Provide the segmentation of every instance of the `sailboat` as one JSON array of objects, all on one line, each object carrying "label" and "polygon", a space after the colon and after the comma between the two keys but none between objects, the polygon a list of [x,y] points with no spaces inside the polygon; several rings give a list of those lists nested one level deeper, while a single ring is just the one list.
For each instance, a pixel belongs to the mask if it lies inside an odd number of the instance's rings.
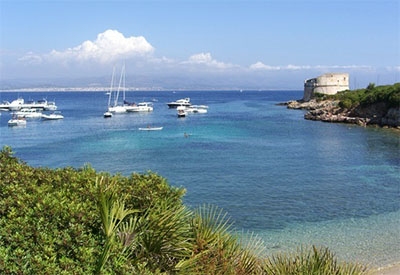
[{"label": "sailboat", "polygon": [[114,66],[113,70],[111,82],[110,89],[110,91],[106,93],[108,96],[108,105],[107,111],[103,114],[104,118],[108,118],[112,117],[112,112],[110,111],[111,107],[111,103],[112,93],[114,78],[115,72],[115,68]]},{"label": "sailboat", "polygon": [[114,101],[112,103],[113,91],[113,85],[115,72],[115,68],[114,66],[113,72],[110,89],[108,104],[108,110],[109,111],[104,114],[105,118],[111,116],[107,113],[124,113],[127,111],[124,103],[121,104],[119,102],[119,95],[122,88],[123,97],[123,101],[125,102],[125,64],[122,68],[118,88],[114,97]]}]

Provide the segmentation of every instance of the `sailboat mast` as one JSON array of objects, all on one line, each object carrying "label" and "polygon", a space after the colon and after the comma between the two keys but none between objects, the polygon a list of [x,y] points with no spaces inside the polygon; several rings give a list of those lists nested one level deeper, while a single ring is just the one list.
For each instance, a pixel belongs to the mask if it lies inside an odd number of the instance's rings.
[{"label": "sailboat mast", "polygon": [[126,83],[125,81],[126,77],[125,69],[125,65],[124,63],[124,67],[123,82],[123,101],[125,104],[125,95],[126,85],[125,87]]},{"label": "sailboat mast", "polygon": [[[121,70],[120,81],[119,79],[119,84],[117,92],[117,95],[115,99],[115,106],[117,106],[118,102],[119,94],[121,87],[121,85],[125,79],[125,65],[124,65]],[[125,98],[125,95],[124,96]]]},{"label": "sailboat mast", "polygon": [[108,102],[108,106],[110,106],[111,102],[112,92],[114,79],[115,71],[115,65],[113,68],[113,72],[110,86],[109,97]]}]

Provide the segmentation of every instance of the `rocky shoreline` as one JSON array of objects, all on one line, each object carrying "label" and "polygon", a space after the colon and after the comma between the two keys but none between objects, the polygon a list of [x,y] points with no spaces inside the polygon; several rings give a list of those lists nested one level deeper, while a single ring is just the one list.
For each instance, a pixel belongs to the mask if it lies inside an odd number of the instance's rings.
[{"label": "rocky shoreline", "polygon": [[323,100],[311,99],[310,101],[294,100],[279,104],[279,105],[283,105],[290,109],[300,109],[309,111],[304,116],[305,119],[327,122],[356,124],[362,126],[368,126],[372,125],[375,126],[395,128],[400,129],[400,106],[394,107],[388,107],[386,103],[382,102],[372,104],[368,106],[359,106],[349,109],[344,109],[339,106],[339,100]]}]

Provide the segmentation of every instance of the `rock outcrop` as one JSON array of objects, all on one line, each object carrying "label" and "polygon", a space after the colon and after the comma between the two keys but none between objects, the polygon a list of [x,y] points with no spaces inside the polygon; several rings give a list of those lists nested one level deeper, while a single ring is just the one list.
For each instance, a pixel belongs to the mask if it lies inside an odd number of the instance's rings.
[{"label": "rock outcrop", "polygon": [[286,105],[289,109],[303,109],[309,111],[304,115],[304,119],[328,122],[347,123],[361,125],[359,126],[375,125],[383,127],[392,127],[400,129],[400,106],[394,107],[387,106],[387,104],[383,102],[376,103],[365,106],[359,106],[349,109],[340,108],[338,100],[320,100],[313,99],[306,102],[300,100],[298,101],[290,101],[282,105]]}]

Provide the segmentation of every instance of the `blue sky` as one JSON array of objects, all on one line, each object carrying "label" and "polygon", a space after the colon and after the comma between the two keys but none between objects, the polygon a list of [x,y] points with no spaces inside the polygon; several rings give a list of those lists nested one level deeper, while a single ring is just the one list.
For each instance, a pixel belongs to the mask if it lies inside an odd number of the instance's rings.
[{"label": "blue sky", "polygon": [[217,88],[302,89],[304,79],[314,77],[326,72],[349,72],[352,88],[364,87],[370,82],[382,85],[400,81],[400,5],[398,0],[332,0],[328,1],[276,0],[265,1],[257,0],[220,0],[186,1],[180,0],[138,1],[110,1],[68,0],[40,1],[0,0],[0,80],[3,87],[15,86],[19,83],[38,85],[50,84],[67,86],[91,84],[103,85],[103,81],[110,79],[113,67],[126,63],[127,78],[131,86],[142,87],[185,88],[196,88],[213,87]]}]

